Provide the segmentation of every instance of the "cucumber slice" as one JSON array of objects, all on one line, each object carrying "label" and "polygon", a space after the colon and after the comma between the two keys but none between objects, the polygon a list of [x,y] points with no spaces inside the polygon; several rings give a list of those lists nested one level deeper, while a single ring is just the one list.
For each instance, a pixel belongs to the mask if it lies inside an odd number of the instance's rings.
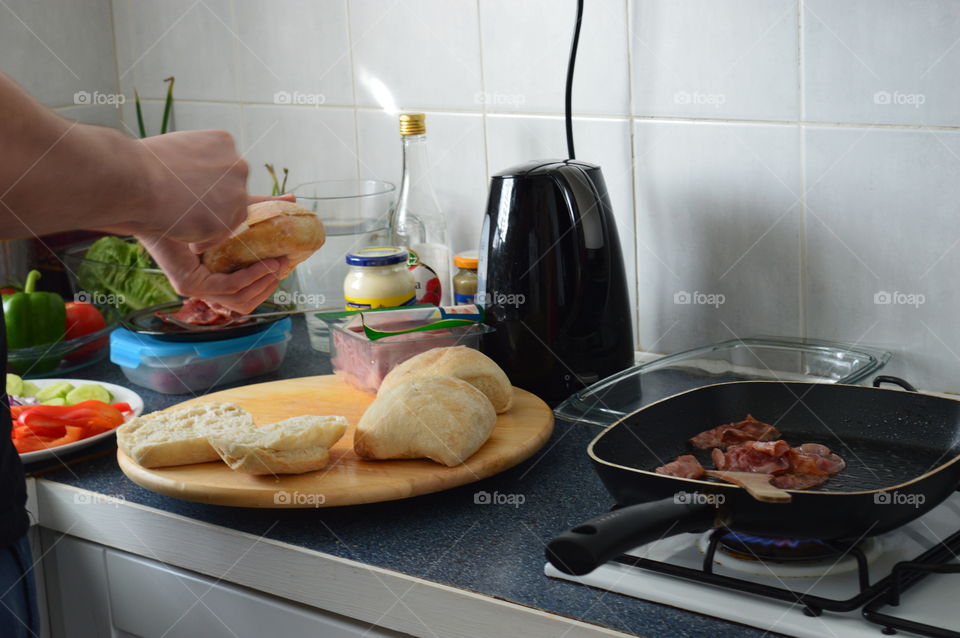
[{"label": "cucumber slice", "polygon": [[74,388],[65,396],[67,404],[73,404],[88,400],[97,400],[106,403],[110,403],[112,396],[110,392],[104,387],[98,384],[87,384]]},{"label": "cucumber slice", "polygon": [[30,381],[22,381],[21,396],[27,397],[28,396],[35,396],[40,389],[36,384]]},{"label": "cucumber slice", "polygon": [[8,395],[18,396],[22,396],[23,382],[22,378],[15,374],[7,373],[6,376],[6,390]]},{"label": "cucumber slice", "polygon": [[46,405],[58,406],[62,406],[67,405],[67,401],[62,397],[53,397],[48,399],[41,401],[41,404]]},{"label": "cucumber slice", "polygon": [[74,390],[74,386],[66,381],[62,382],[58,382],[39,390],[35,395],[39,401],[43,402],[51,398],[58,397],[65,398],[70,391]]}]

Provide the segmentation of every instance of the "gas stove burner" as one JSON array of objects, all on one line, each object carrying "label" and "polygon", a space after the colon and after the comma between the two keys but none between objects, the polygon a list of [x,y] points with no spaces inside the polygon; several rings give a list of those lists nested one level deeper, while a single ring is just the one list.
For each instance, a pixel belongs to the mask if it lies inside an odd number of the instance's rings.
[{"label": "gas stove burner", "polygon": [[798,539],[766,537],[730,531],[719,539],[719,550],[743,560],[760,560],[782,562],[807,561],[820,561],[843,554],[849,548],[841,545],[836,545],[817,539]]},{"label": "gas stove burner", "polygon": [[[857,570],[857,561],[854,556],[845,546],[815,539],[785,539],[757,536],[735,532],[714,531],[701,534],[696,544],[701,554],[707,554],[712,534],[722,534],[717,543],[716,552],[713,556],[714,564],[742,573],[765,576],[770,575],[782,578],[818,578],[828,574],[839,574]],[[856,547],[870,562],[882,553],[882,544],[875,538],[866,538]]]}]

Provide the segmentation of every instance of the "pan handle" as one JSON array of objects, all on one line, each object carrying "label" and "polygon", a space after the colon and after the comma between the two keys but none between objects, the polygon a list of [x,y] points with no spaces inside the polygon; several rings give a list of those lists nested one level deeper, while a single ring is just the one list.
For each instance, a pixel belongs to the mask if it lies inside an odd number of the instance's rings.
[{"label": "pan handle", "polygon": [[666,537],[682,533],[706,530],[713,526],[717,512],[714,506],[705,502],[687,503],[677,503],[674,497],[628,506],[599,516],[556,537],[546,547],[546,559],[561,572],[573,575],[585,575],[600,565],[632,548]]},{"label": "pan handle", "polygon": [[905,380],[896,376],[884,375],[879,375],[874,378],[872,384],[874,388],[879,387],[883,383],[890,383],[899,386],[904,389],[911,392],[918,392],[917,388]]}]

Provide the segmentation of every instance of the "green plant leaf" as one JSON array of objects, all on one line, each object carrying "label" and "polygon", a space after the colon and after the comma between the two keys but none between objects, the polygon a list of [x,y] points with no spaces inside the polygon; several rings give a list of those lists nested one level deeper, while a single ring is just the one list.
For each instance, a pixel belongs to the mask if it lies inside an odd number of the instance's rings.
[{"label": "green plant leaf", "polygon": [[140,138],[142,139],[147,137],[140,99],[139,95],[136,89],[134,89],[135,99],[135,108]]},{"label": "green plant leaf", "polygon": [[168,88],[165,103],[161,128],[161,134],[167,133],[169,121],[174,99],[173,96],[174,83],[175,79],[173,75],[164,79],[164,82],[168,82]]}]

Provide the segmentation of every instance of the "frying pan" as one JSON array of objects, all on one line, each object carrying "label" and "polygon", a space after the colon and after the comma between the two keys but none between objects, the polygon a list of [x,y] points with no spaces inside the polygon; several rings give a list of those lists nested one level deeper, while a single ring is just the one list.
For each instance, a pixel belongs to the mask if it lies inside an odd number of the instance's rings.
[{"label": "frying pan", "polygon": [[[919,517],[946,499],[960,484],[960,401],[918,393],[909,383],[895,377],[875,377],[874,387],[771,381],[749,381],[715,384],[685,392],[646,406],[607,428],[592,441],[587,450],[604,485],[621,507],[563,533],[547,545],[547,559],[564,573],[581,575],[629,549],[669,536],[721,527],[755,535],[846,542],[884,533]],[[846,460],[847,467],[815,490],[787,490],[792,498],[784,504],[756,500],[743,487],[707,479],[687,479],[656,474],[653,469],[693,450],[687,439],[717,425],[741,420],[748,414],[775,426],[792,446],[810,442],[825,444]],[[883,382],[895,383],[910,392],[877,387]],[[708,454],[699,456],[705,467],[711,467]]]}]

